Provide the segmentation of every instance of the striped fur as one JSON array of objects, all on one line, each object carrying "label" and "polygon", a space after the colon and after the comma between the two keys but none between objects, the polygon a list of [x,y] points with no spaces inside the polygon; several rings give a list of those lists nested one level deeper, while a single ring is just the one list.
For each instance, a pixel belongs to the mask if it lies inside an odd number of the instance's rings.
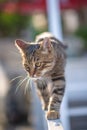
[{"label": "striped fur", "polygon": [[[64,45],[56,38],[51,34],[49,33],[44,33],[36,37],[36,39],[34,43],[28,43],[25,48],[24,43],[23,41],[23,45],[20,46],[20,44],[16,42],[17,45],[21,50],[23,60],[23,64],[25,68],[28,73],[32,78],[36,78],[38,80],[36,80],[38,91],[38,93],[43,101],[44,105],[44,109],[49,111],[47,113],[47,118],[50,119],[55,119],[60,117],[60,111],[59,113],[61,103],[64,95],[65,87],[65,74],[64,76],[66,61],[66,57],[65,50],[66,46]],[[32,47],[33,45],[33,49]]]}]

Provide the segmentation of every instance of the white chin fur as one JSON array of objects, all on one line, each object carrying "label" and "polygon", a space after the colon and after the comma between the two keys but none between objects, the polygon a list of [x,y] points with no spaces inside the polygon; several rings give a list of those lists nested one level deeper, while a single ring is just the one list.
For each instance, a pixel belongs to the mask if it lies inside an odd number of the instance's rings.
[{"label": "white chin fur", "polygon": [[31,77],[32,80],[35,81],[39,79],[41,79],[41,77]]}]

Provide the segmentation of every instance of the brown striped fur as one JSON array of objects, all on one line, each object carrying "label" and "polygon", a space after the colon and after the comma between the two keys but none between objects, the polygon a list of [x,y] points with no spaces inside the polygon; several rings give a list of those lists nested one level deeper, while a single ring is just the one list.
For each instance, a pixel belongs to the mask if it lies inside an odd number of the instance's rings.
[{"label": "brown striped fur", "polygon": [[30,77],[32,77],[32,79],[36,79],[35,83],[36,82],[37,83],[38,93],[43,101],[44,105],[44,109],[47,110],[47,118],[50,119],[56,119],[60,117],[60,111],[59,113],[60,107],[64,93],[65,87],[65,77],[64,73],[65,71],[66,57],[65,50],[66,46],[65,46],[57,39],[51,34],[49,33],[43,33],[36,37],[36,39],[34,43],[26,43],[25,41],[17,40],[16,41],[16,45],[22,54],[23,64]]}]

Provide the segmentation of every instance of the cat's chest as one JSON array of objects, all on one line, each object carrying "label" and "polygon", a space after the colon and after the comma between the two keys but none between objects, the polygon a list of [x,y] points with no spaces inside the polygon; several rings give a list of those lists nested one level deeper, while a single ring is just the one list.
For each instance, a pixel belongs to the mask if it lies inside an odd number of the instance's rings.
[{"label": "cat's chest", "polygon": [[47,91],[50,93],[52,93],[52,91],[54,87],[54,85],[51,79],[50,78],[47,82]]}]

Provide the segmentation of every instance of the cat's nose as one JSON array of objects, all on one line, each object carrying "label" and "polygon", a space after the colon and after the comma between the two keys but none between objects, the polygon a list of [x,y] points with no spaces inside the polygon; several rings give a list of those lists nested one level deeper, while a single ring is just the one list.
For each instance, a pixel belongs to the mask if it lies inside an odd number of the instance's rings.
[{"label": "cat's nose", "polygon": [[34,77],[35,73],[36,73],[36,69],[35,68],[31,70],[30,75],[32,77]]},{"label": "cat's nose", "polygon": [[35,77],[33,78],[37,77],[35,73],[33,77]]},{"label": "cat's nose", "polygon": [[34,76],[31,72],[30,76],[33,77]]},{"label": "cat's nose", "polygon": [[31,77],[35,77],[35,72],[33,70],[30,74]]}]

